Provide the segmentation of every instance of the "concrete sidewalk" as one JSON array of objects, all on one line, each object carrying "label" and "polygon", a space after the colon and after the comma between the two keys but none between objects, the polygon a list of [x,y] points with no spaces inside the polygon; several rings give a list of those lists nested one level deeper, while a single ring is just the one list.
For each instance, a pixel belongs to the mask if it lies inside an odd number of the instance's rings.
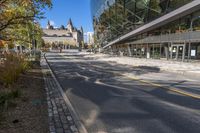
[{"label": "concrete sidewalk", "polygon": [[148,66],[158,68],[162,71],[166,71],[180,74],[184,75],[200,77],[200,62],[193,63],[187,62],[169,61],[165,60],[147,59],[140,58],[128,57],[119,57],[102,54],[94,54],[92,55],[87,55],[84,57],[91,57],[95,58],[100,61],[107,61],[114,62],[125,65],[136,66]]}]

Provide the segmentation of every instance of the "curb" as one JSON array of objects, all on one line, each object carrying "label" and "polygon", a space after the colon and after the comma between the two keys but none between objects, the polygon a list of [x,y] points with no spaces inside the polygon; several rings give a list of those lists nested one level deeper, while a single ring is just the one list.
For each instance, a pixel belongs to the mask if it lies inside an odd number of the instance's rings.
[{"label": "curb", "polygon": [[46,58],[46,54],[43,55],[48,67],[48,70],[49,68],[51,74],[57,85],[59,90],[65,101],[68,107],[71,114],[74,119],[74,121],[80,133],[88,133],[83,123],[81,122],[79,117],[77,113],[71,103],[69,99],[65,93],[64,92],[62,87],[56,77],[49,64],[49,63]]}]

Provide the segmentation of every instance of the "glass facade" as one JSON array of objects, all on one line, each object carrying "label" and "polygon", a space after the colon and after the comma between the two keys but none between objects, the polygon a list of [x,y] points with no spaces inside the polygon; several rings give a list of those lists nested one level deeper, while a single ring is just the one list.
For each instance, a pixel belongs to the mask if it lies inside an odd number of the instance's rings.
[{"label": "glass facade", "polygon": [[[103,46],[117,38],[133,30],[162,16],[194,0],[91,0],[91,10],[93,17],[93,22],[95,33],[99,42]],[[186,28],[190,25],[185,25],[184,22],[187,21],[187,17],[186,19],[182,21],[182,27]],[[160,34],[160,28],[159,30],[155,30],[152,34]],[[146,35],[142,35],[137,37],[135,39],[139,39]],[[173,28],[176,30],[177,27]],[[174,32],[176,31],[171,31]]]}]

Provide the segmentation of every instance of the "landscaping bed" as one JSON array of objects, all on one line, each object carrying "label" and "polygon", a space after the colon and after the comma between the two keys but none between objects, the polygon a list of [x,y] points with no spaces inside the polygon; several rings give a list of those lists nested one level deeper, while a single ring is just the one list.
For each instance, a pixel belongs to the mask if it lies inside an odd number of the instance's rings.
[{"label": "landscaping bed", "polygon": [[[0,133],[47,133],[49,132],[48,125],[48,113],[47,106],[46,95],[43,77],[41,67],[40,69],[39,63],[35,62],[32,66],[32,69],[31,69],[24,73],[20,75],[16,82],[13,84],[8,88],[6,88],[2,85],[0,85],[0,105],[0,118]],[[7,93],[6,97],[3,93]],[[3,100],[7,98],[7,100]]]}]

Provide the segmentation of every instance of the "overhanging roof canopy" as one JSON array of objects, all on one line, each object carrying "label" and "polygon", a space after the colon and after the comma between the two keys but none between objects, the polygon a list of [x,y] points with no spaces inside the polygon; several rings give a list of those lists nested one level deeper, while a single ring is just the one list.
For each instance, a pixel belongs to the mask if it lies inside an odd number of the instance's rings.
[{"label": "overhanging roof canopy", "polygon": [[124,41],[124,40],[132,37],[145,32],[152,30],[164,25],[177,19],[187,15],[191,13],[200,9],[200,0],[195,0],[191,2],[171,12],[155,20],[140,27],[139,28],[132,31],[122,36],[115,40],[110,42],[105,46],[102,48],[107,48],[107,47],[119,42]]}]

